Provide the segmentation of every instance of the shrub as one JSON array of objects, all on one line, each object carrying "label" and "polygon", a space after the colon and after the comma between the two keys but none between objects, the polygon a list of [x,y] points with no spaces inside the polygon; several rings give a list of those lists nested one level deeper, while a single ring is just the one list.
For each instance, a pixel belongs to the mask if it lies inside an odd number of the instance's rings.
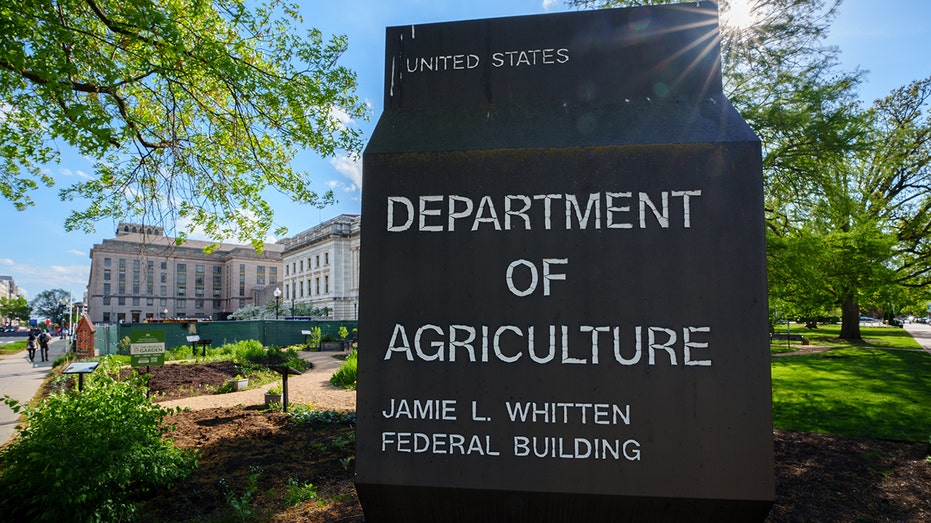
[{"label": "shrub", "polygon": [[127,336],[118,341],[116,346],[116,350],[117,354],[122,355],[129,356],[131,353],[131,339]]},{"label": "shrub", "polygon": [[331,384],[341,388],[352,389],[356,389],[357,371],[357,350],[353,348],[346,360],[333,375],[330,379]]},{"label": "shrub", "polygon": [[0,451],[0,512],[8,521],[113,521],[134,519],[136,507],[132,500],[140,494],[153,488],[167,487],[188,475],[196,465],[195,455],[190,451],[182,451],[163,438],[162,418],[171,412],[151,403],[137,375],[124,382],[117,381],[108,374],[117,370],[110,359],[105,359],[98,370],[86,378],[83,392],[72,390],[51,395],[32,407],[26,407],[6,396],[2,400],[16,411],[24,413],[24,424],[19,430],[19,435]]}]

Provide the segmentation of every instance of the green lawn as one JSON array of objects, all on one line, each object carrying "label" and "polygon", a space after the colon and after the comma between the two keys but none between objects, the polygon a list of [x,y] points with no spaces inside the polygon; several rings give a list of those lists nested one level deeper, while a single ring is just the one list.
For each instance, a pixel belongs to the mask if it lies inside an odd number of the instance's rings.
[{"label": "green lawn", "polygon": [[835,345],[831,351],[815,354],[772,358],[774,424],[776,428],[898,440],[927,441],[931,435],[931,354],[926,353],[902,328],[884,327],[862,328],[863,343],[852,344],[838,340],[839,326],[823,326],[815,331],[797,327],[792,332],[806,335],[813,345]]},{"label": "green lawn", "polygon": [[26,340],[20,340],[12,343],[0,345],[0,354],[10,354],[18,352],[25,350],[26,346]]}]

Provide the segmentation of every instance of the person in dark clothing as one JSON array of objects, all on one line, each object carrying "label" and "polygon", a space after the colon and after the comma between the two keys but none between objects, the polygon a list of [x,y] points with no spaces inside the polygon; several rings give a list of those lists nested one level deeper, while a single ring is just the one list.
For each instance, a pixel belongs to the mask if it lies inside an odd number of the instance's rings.
[{"label": "person in dark clothing", "polygon": [[35,353],[38,346],[38,342],[36,337],[31,331],[27,341],[27,349],[29,357],[30,362],[34,362]]},{"label": "person in dark clothing", "polygon": [[38,341],[40,348],[40,354],[42,362],[48,361],[49,349],[49,344],[51,340],[51,337],[47,331],[43,331],[38,337]]}]

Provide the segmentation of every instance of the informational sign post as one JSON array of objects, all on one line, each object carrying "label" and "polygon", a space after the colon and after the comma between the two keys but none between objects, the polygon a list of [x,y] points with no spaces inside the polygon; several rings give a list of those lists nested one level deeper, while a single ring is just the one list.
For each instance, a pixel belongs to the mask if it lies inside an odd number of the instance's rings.
[{"label": "informational sign post", "polygon": [[156,366],[164,364],[165,341],[165,335],[164,331],[158,330],[149,331],[139,330],[130,333],[131,351],[131,366]]},{"label": "informational sign post", "polygon": [[773,455],[760,142],[722,94],[716,6],[694,1],[688,4],[397,27],[387,29],[385,107],[364,156],[356,486],[368,521],[762,521],[774,499]]}]

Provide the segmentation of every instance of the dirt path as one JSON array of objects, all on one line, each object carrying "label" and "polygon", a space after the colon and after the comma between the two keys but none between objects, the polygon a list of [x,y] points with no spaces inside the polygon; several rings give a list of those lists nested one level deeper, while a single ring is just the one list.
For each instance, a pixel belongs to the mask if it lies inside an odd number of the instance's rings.
[{"label": "dirt path", "polygon": [[[336,388],[328,380],[344,361],[346,353],[322,352],[299,352],[300,357],[313,363],[314,367],[300,375],[293,375],[288,378],[289,404],[309,403],[321,410],[337,410],[344,411],[355,410],[356,396],[355,391]],[[264,392],[277,384],[271,383],[258,388],[223,394],[211,394],[161,402],[160,405],[170,408],[179,407],[200,410],[219,407],[246,406],[264,405]]]}]

